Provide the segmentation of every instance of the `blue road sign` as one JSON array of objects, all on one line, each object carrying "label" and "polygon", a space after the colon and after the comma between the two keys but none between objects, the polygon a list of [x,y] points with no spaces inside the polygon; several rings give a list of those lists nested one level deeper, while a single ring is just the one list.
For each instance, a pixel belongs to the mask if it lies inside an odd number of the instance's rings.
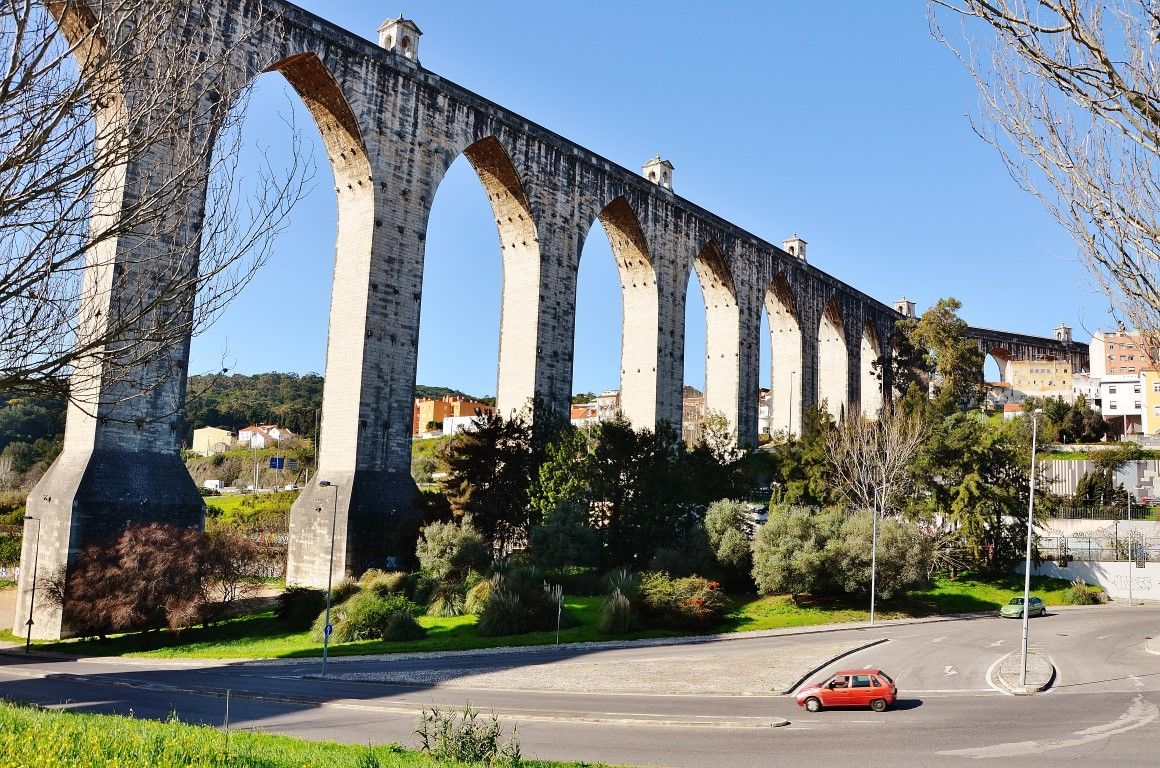
[{"label": "blue road sign", "polygon": [[324,633],[328,638],[333,632],[333,624],[326,624],[324,629]]},{"label": "blue road sign", "polygon": [[297,460],[291,459],[286,461],[286,466],[285,468],[291,471],[296,471],[298,468],[298,464]]},{"label": "blue road sign", "polygon": [[271,457],[269,461],[269,468],[279,470],[283,469],[285,460],[284,457]]}]

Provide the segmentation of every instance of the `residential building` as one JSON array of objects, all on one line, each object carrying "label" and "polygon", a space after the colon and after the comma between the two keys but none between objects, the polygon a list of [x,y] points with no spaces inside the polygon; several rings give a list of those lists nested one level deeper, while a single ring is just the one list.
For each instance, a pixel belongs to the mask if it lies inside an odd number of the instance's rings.
[{"label": "residential building", "polygon": [[1070,403],[1074,399],[1073,384],[1073,373],[1070,362],[1066,360],[1038,359],[1040,360],[1010,360],[1007,366],[1012,392],[1019,395],[1009,402],[1020,402],[1027,397],[1048,398],[1060,398]]},{"label": "residential building", "polygon": [[281,442],[295,437],[294,433],[288,429],[272,424],[264,424],[262,425],[251,425],[239,431],[238,436],[238,443],[253,449],[262,449],[274,446]]},{"label": "residential building", "polygon": [[1110,376],[1101,379],[1099,384],[1100,392],[1101,412],[1105,419],[1116,422],[1122,435],[1139,434],[1143,429],[1142,421],[1144,397],[1141,374],[1134,375]]},{"label": "residential building", "polygon": [[1101,411],[1100,380],[1092,375],[1084,373],[1079,373],[1072,376],[1072,403],[1082,395],[1088,407],[1097,411]]},{"label": "residential building", "polygon": [[772,430],[771,424],[772,402],[772,396],[769,389],[761,388],[758,399],[758,435],[770,435]]},{"label": "residential building", "polygon": [[570,412],[570,421],[572,425],[579,428],[589,426],[599,422],[597,405],[593,402],[588,403],[572,404]]},{"label": "residential building", "polygon": [[413,421],[413,435],[433,432],[443,432],[443,422],[448,418],[464,417],[471,419],[478,415],[487,415],[495,412],[495,408],[461,395],[447,395],[438,399],[416,398],[414,402]]},{"label": "residential building", "polygon": [[619,390],[611,390],[600,393],[592,402],[596,407],[598,420],[603,421],[610,420],[617,417],[621,413],[620,404],[620,395]]},{"label": "residential building", "polygon": [[1121,330],[1113,332],[1095,331],[1089,346],[1090,372],[1093,377],[1101,379],[1108,376],[1120,376],[1136,374],[1156,367],[1151,358],[1157,355],[1148,355],[1148,343],[1142,334]]},{"label": "residential building", "polygon": [[988,410],[993,411],[1002,411],[1006,405],[1021,403],[1023,398],[1021,394],[1013,388],[1010,382],[1001,381],[997,382],[986,382],[985,402]]},{"label": "residential building", "polygon": [[210,456],[225,452],[231,447],[234,441],[233,433],[229,430],[215,427],[202,427],[193,431],[192,450],[202,456]]},{"label": "residential building", "polygon": [[1021,404],[1013,403],[1007,403],[1003,405],[1003,416],[1004,420],[1011,420],[1024,414],[1024,408]]},{"label": "residential building", "polygon": [[682,404],[682,438],[687,445],[695,445],[701,442],[705,412],[705,397],[701,394],[694,395],[688,394],[683,397]]},{"label": "residential building", "polygon": [[1160,434],[1160,371],[1154,370],[1149,370],[1140,374],[1144,400],[1142,416],[1142,433],[1151,435]]}]

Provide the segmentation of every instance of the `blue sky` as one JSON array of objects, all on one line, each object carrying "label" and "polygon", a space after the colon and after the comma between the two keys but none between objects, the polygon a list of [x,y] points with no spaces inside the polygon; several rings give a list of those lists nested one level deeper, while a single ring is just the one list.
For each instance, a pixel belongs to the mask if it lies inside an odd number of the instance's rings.
[{"label": "blue sky", "polygon": [[[633,170],[658,153],[675,163],[674,191],[776,244],[796,232],[808,241],[811,263],[886,303],[905,295],[922,310],[942,296],[956,296],[971,324],[1047,336],[1060,321],[1073,326],[1079,341],[1109,322],[1106,300],[1094,290],[1066,235],[1035,201],[1013,184],[993,150],[972,133],[966,116],[976,105],[975,87],[956,59],[929,35],[924,3],[786,2],[693,3],[689,2],[485,3],[451,0],[387,7],[379,4],[305,0],[303,7],[371,40],[384,17],[402,12],[423,30],[419,57],[424,66]],[[246,152],[286,156],[289,143],[282,120],[292,110],[318,165],[315,189],[296,209],[268,264],[216,325],[193,342],[191,372],[213,371],[223,358],[235,372],[323,372],[335,233],[335,214],[330,173],[316,130],[280,74],[260,77],[247,115]],[[483,395],[495,392],[501,272],[497,236],[483,191],[466,160],[459,158],[437,192],[428,233],[417,381]],[[595,391],[618,387],[620,300],[616,271],[603,231],[595,226],[580,263],[574,390]],[[689,287],[685,382],[700,387],[703,381],[704,315],[696,283]]]}]

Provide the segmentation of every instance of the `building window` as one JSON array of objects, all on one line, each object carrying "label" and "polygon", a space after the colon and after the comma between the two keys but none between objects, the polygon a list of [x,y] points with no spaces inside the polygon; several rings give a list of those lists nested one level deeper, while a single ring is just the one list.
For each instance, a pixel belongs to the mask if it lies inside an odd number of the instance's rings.
[{"label": "building window", "polygon": [[1116,402],[1113,402],[1109,403],[1109,410],[1117,410],[1117,404]]},{"label": "building window", "polygon": [[1116,386],[1109,386],[1108,390],[1110,395],[1111,394],[1116,394],[1117,390]]},{"label": "building window", "polygon": [[1141,401],[1134,401],[1134,409],[1138,411],[1141,407]]},{"label": "building window", "polygon": [[1153,387],[1152,391],[1155,393],[1160,393],[1160,381],[1153,383]]}]

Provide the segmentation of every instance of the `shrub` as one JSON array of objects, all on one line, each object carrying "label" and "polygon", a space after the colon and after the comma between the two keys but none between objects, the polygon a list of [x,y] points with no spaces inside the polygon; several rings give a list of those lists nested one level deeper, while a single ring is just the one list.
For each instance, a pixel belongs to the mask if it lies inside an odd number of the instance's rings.
[{"label": "shrub", "polygon": [[465,598],[464,613],[479,615],[482,611],[493,590],[503,585],[503,575],[497,574],[487,579],[481,580],[469,589]]},{"label": "shrub", "polygon": [[750,519],[745,505],[739,501],[723,499],[710,504],[706,514],[704,523],[710,545],[718,562],[725,566],[745,572],[750,569]]},{"label": "shrub", "polygon": [[314,620],[325,607],[325,595],[323,591],[305,587],[291,586],[276,598],[275,617],[290,629],[301,630],[309,628]]},{"label": "shrub", "polygon": [[345,601],[359,592],[359,583],[352,578],[347,577],[332,586],[331,595],[331,605],[336,605]]},{"label": "shrub", "polygon": [[[916,524],[901,519],[880,519],[878,525],[878,549],[876,583],[877,596],[884,600],[892,599],[910,589],[922,586],[927,582],[933,555],[933,540],[921,534]],[[834,577],[833,594],[869,595],[872,547],[872,515],[863,513],[848,517],[841,526],[838,539],[829,541],[825,553],[828,569]]]},{"label": "shrub", "polygon": [[400,572],[392,572],[388,573],[377,569],[370,569],[361,576],[359,583],[361,589],[383,596],[394,593],[405,594],[408,583],[407,574]]},{"label": "shrub", "polygon": [[606,598],[602,606],[600,622],[600,631],[609,634],[621,634],[627,632],[631,628],[633,621],[631,604],[627,597],[618,589],[614,589],[611,595]]},{"label": "shrub", "polygon": [[482,538],[466,519],[461,525],[439,522],[433,523],[422,529],[422,536],[417,545],[416,552],[422,570],[431,577],[440,582],[453,580],[461,583],[471,569],[482,570],[489,564],[488,550]]},{"label": "shrub", "polygon": [[[365,640],[380,640],[389,641],[411,639],[423,636],[424,631],[415,620],[414,615],[419,608],[400,594],[379,595],[365,590],[332,607],[330,619],[334,628],[331,640],[337,643]],[[326,615],[324,611],[319,614],[312,627],[311,638],[318,641],[323,639]]]},{"label": "shrub", "polygon": [[423,709],[414,733],[419,737],[421,751],[429,753],[440,762],[449,762],[496,765],[519,765],[521,759],[518,734],[514,728],[508,739],[503,742],[503,733],[497,717],[493,714],[487,720],[480,722],[476,711],[467,705],[461,714],[442,710],[436,707]]},{"label": "shrub", "polygon": [[640,582],[640,599],[642,611],[660,626],[676,629],[704,629],[717,623],[723,614],[725,603],[719,584],[697,576],[671,579],[667,573],[655,572],[644,575]]},{"label": "shrub", "polygon": [[626,568],[618,568],[608,573],[605,580],[610,592],[618,590],[624,594],[630,601],[634,601],[639,596],[640,582],[640,577],[636,574]]},{"label": "shrub", "polygon": [[588,511],[585,505],[567,501],[560,501],[545,516],[542,524],[531,528],[529,535],[529,546],[532,562],[541,566],[596,566],[600,557],[600,541],[598,533],[588,526]]},{"label": "shrub", "polygon": [[438,617],[453,617],[463,615],[465,608],[464,597],[456,591],[447,591],[436,594],[427,607],[427,615]]},{"label": "shrub", "polygon": [[1082,579],[1076,579],[1072,581],[1070,589],[1063,596],[1063,603],[1070,605],[1093,605],[1098,603],[1099,599],[1098,595],[1093,593]]},{"label": "shrub", "polygon": [[498,587],[491,591],[479,615],[477,623],[477,634],[487,637],[517,634],[526,631],[527,612],[520,596],[506,587]]}]

